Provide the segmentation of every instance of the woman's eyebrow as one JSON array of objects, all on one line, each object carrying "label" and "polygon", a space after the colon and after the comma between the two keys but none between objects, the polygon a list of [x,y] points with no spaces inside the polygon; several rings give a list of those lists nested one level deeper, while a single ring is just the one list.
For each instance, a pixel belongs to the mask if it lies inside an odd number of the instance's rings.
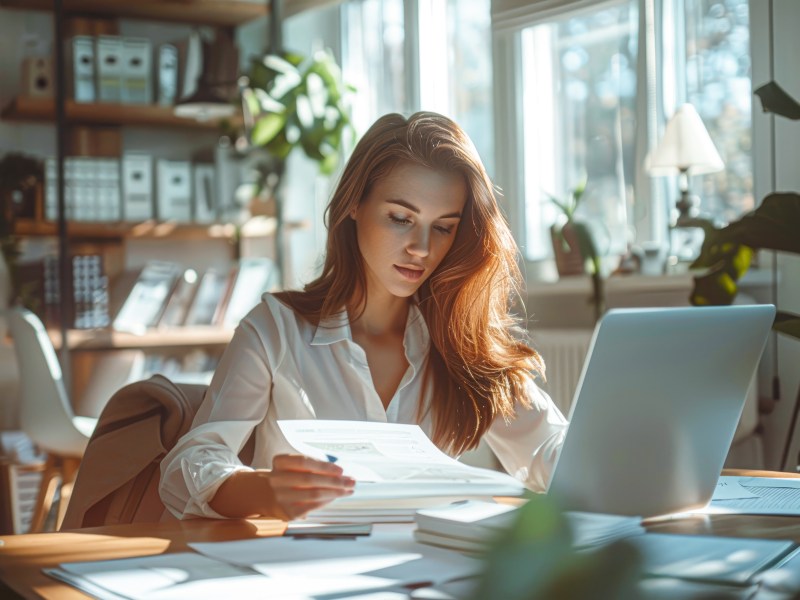
[{"label": "woman's eyebrow", "polygon": [[[400,206],[405,208],[415,213],[416,214],[420,214],[421,210],[417,207],[410,203],[404,200],[400,199],[389,199],[385,202]],[[455,212],[446,214],[438,217],[440,219],[461,218],[461,213],[457,211]]]}]

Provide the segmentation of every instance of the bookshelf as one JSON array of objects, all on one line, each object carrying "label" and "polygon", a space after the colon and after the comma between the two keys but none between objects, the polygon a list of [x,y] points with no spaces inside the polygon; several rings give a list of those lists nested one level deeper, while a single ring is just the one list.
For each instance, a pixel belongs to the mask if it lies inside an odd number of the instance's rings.
[{"label": "bookshelf", "polygon": [[[197,253],[206,258],[213,252],[226,259],[238,259],[240,239],[269,236],[274,234],[274,219],[262,219],[259,227],[241,227],[227,221],[205,224],[150,220],[139,222],[96,222],[70,219],[61,214],[57,220],[44,219],[43,190],[39,190],[36,211],[14,221],[14,234],[44,248],[57,239],[59,255],[71,257],[77,254],[101,255],[111,300],[113,318],[114,292],[120,293],[132,267],[125,257],[132,252],[142,252],[144,247],[157,249],[143,251],[148,258],[156,251],[171,253],[168,247],[177,247],[185,257],[201,244],[207,250]],[[155,131],[162,135],[177,135],[183,144],[200,143],[193,140],[212,139],[227,126],[237,127],[237,119],[199,121],[174,116],[173,107],[155,104],[79,103],[65,97],[66,86],[62,85],[51,98],[31,98],[22,93],[7,98],[7,104],[0,108],[0,119],[9,124],[46,123],[57,131],[56,155],[59,162],[66,156],[95,156],[68,149],[62,141],[66,132],[85,129],[109,131],[120,140],[118,150],[96,156],[112,158],[124,153],[123,130],[144,129],[143,135],[152,137],[153,148],[161,143]],[[53,0],[0,0],[0,20],[4,9],[52,12],[56,65],[64,64],[63,26],[71,16],[107,19],[129,19],[189,25],[204,25],[228,30],[270,14],[269,3],[263,0],[62,0],[59,9]],[[70,322],[55,321],[49,334],[62,359],[65,372],[71,374],[72,397],[81,397],[92,362],[106,350],[148,349],[187,353],[199,348],[217,353],[232,338],[232,330],[222,326],[153,327],[141,335],[119,332],[109,328],[75,329]],[[71,314],[75,301],[70,294],[63,294],[60,303],[61,314]],[[142,135],[124,133],[137,141],[130,145],[140,151]],[[72,275],[61,274],[61,285]],[[138,24],[139,29],[146,30],[148,24]]]},{"label": "bookshelf", "polygon": [[[259,1],[222,0],[63,0],[64,14],[71,15],[128,18],[205,25],[234,27],[268,14],[266,3]],[[0,6],[24,10],[54,11],[54,0],[0,0]]]},{"label": "bookshelf", "polygon": [[[65,103],[65,114],[67,123],[73,125],[120,126],[161,127],[215,131],[220,131],[223,124],[220,120],[199,121],[175,116],[171,106],[100,103],[78,103],[68,99]],[[30,122],[53,122],[55,118],[55,103],[53,99],[16,97],[0,113],[0,118],[7,121]],[[237,120],[229,120],[230,125],[236,125]]]},{"label": "bookshelf", "polygon": [[[110,329],[84,330],[70,329],[67,339],[68,349],[75,351],[93,351],[131,349],[147,349],[170,350],[204,347],[223,347],[230,341],[234,330],[215,326],[194,326],[192,327],[154,328],[142,335],[115,331]],[[48,334],[56,349],[62,349],[62,340],[60,331],[48,328]]]}]

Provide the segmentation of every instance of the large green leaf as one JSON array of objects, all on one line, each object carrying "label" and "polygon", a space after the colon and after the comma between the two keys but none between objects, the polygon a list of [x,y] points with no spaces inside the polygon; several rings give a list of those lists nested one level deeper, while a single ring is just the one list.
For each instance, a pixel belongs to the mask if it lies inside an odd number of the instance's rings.
[{"label": "large green leaf", "polygon": [[724,239],[744,244],[756,249],[765,249],[796,253],[800,253],[800,195],[792,192],[776,192],[765,197],[758,208],[720,231]]},{"label": "large green leaf", "polygon": [[252,143],[258,146],[266,146],[282,131],[286,123],[286,115],[278,113],[268,113],[259,117],[255,124],[251,135]]},{"label": "large green leaf", "polygon": [[[705,273],[694,277],[694,288],[690,297],[692,303],[698,305],[731,304],[738,291],[738,281],[748,269],[751,262],[753,250],[765,249],[800,254],[800,195],[792,192],[779,192],[768,195],[757,209],[725,227],[717,229],[707,224],[703,225],[705,237],[701,253],[691,268],[708,268]],[[792,336],[800,338],[800,327],[798,317],[790,315],[776,318],[775,329]]]},{"label": "large green leaf", "polygon": [[572,548],[572,534],[568,522],[549,496],[536,496],[519,509],[514,524],[497,534],[483,558],[484,569],[471,593],[471,599],[540,600],[557,598],[584,599],[607,598],[624,599],[638,597],[635,586],[640,574],[640,556],[634,547],[623,540],[585,553]]},{"label": "large green leaf", "polygon": [[800,339],[800,315],[795,314],[782,311],[778,311],[773,328],[775,330],[781,333]]}]

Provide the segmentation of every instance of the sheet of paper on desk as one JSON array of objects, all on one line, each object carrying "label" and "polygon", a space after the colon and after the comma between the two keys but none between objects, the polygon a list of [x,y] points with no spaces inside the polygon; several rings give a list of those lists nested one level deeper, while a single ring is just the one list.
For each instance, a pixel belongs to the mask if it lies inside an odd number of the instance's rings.
[{"label": "sheet of paper on desk", "polygon": [[431,497],[518,496],[524,492],[524,485],[512,477],[494,470],[472,467],[455,460],[441,452],[417,425],[336,420],[279,420],[278,424],[289,444],[299,452],[323,460],[334,460],[357,482],[354,495],[334,501],[330,506],[353,506],[363,502],[365,507],[374,506],[375,501],[383,501],[384,506],[405,498]]},{"label": "sheet of paper on desk", "polygon": [[720,494],[720,487],[718,483],[717,491],[708,506],[699,512],[715,514],[723,513],[742,514],[760,514],[793,516],[800,515],[800,488],[795,485],[791,479],[736,477],[722,476],[719,482],[729,484],[724,487],[733,490],[740,489],[744,491],[734,493],[730,491]]},{"label": "sheet of paper on desk", "polygon": [[377,526],[371,536],[355,539],[298,539],[282,537],[222,542],[189,544],[193,549],[210,558],[227,561],[237,566],[251,568],[271,578],[293,579],[298,586],[313,585],[316,578],[333,579],[340,578],[343,586],[348,579],[357,578],[351,590],[366,589],[365,584],[373,583],[373,587],[390,587],[400,585],[434,584],[479,574],[482,562],[461,554],[413,542],[410,526]]},{"label": "sheet of paper on desk", "polygon": [[651,576],[669,577],[743,585],[750,583],[754,576],[777,563],[797,546],[793,541],[672,534],[648,533],[644,535],[630,538],[630,542],[642,552],[644,573]]},{"label": "sheet of paper on desk", "polygon": [[133,600],[173,600],[189,598],[196,600],[215,600],[226,597],[235,597],[239,600],[251,598],[265,598],[269,595],[288,591],[284,585],[279,587],[268,578],[257,572],[193,553],[176,553],[103,561],[64,563],[59,568],[44,571],[50,575],[103,600],[118,600],[122,598]]}]

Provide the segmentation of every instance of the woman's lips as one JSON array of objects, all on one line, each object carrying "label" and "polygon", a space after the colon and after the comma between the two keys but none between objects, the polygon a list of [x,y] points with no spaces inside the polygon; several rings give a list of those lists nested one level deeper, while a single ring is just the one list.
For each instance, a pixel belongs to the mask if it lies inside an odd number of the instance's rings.
[{"label": "woman's lips", "polygon": [[419,280],[424,273],[424,269],[419,269],[403,267],[398,265],[394,265],[394,268],[407,280],[415,282]]}]

